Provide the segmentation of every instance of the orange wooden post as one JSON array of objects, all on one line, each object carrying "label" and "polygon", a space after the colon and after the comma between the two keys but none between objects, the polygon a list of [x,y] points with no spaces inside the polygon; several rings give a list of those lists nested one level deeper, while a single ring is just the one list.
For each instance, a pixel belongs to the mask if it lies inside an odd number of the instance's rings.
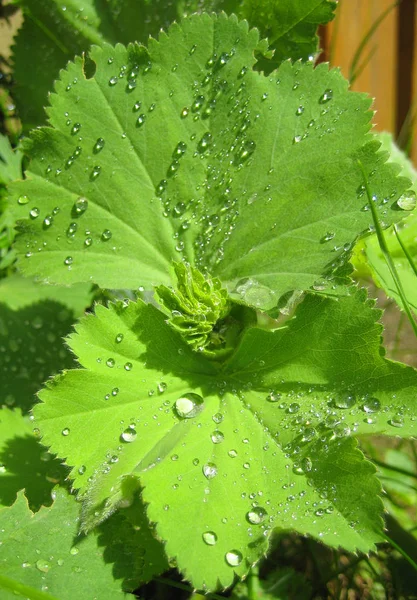
[{"label": "orange wooden post", "polygon": [[[385,18],[373,35],[363,53],[358,66],[372,53],[370,60],[353,84],[352,89],[356,91],[368,92],[375,99],[373,107],[377,112],[374,118],[374,122],[377,130],[387,130],[395,133],[396,119],[396,76],[397,54],[397,15],[398,7],[394,7]],[[357,49],[364,37],[378,18],[393,4],[393,0],[340,0],[338,10],[338,24],[331,23],[330,42],[333,47],[332,65],[341,67],[343,74],[348,77],[351,64]]]}]

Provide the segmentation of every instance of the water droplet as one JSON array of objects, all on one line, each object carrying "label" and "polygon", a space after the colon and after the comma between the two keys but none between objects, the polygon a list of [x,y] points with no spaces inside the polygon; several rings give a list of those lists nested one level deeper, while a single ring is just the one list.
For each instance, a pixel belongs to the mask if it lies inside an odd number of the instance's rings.
[{"label": "water droplet", "polygon": [[97,154],[103,149],[105,144],[105,140],[102,138],[98,138],[93,148],[93,152],[96,154]]},{"label": "water droplet", "polygon": [[271,403],[278,402],[281,398],[281,394],[273,391],[271,391],[266,398],[268,402],[273,402]]},{"label": "water droplet", "polygon": [[112,232],[110,230],[106,229],[107,230],[104,230],[101,236],[101,238],[103,241],[107,241],[111,239],[112,235]]},{"label": "water droplet", "polygon": [[305,109],[304,110],[304,106],[300,105],[297,109],[296,111],[296,115],[299,116],[303,114]]},{"label": "water droplet", "polygon": [[204,475],[207,479],[211,479],[213,478],[217,475],[218,471],[217,466],[213,463],[209,462],[204,465],[202,470]]},{"label": "water droplet", "polygon": [[34,219],[38,217],[40,213],[40,212],[39,208],[35,207],[34,208],[30,210],[29,214],[32,219]]},{"label": "water droplet", "polygon": [[333,232],[327,232],[320,240],[321,243],[325,243],[334,239],[335,235],[335,233]]},{"label": "water droplet", "polygon": [[63,429],[62,432],[61,432],[64,437],[68,436],[70,432],[70,429],[66,427],[66,428]]},{"label": "water droplet", "polygon": [[79,551],[79,549],[75,546],[73,546],[70,550],[70,554],[73,556],[78,555]]},{"label": "water droplet", "polygon": [[410,211],[414,209],[416,205],[417,201],[417,197],[415,191],[411,190],[404,194],[397,200],[397,204],[399,208],[405,211]]},{"label": "water droplet", "polygon": [[80,130],[81,128],[81,124],[77,122],[76,124],[75,122],[71,129],[71,133],[72,135],[76,135]]},{"label": "water droplet", "polygon": [[330,89],[326,89],[322,96],[320,97],[319,102],[321,104],[325,104],[331,100],[332,100],[333,96],[333,91]]},{"label": "water droplet", "polygon": [[29,201],[29,197],[25,195],[20,195],[17,201],[19,205],[26,205]]},{"label": "water droplet", "polygon": [[176,400],[175,405],[175,410],[178,417],[185,419],[193,418],[199,413],[200,413],[204,406],[204,402],[203,398],[199,395],[194,393],[187,393],[182,396]]},{"label": "water droplet", "polygon": [[237,457],[238,454],[236,450],[232,449],[228,452],[229,457],[233,458]]},{"label": "water droplet", "polygon": [[133,112],[137,112],[141,108],[142,104],[140,101],[138,101],[134,104],[133,108]]},{"label": "water droplet", "polygon": [[179,157],[183,156],[186,151],[187,147],[186,143],[182,141],[180,141],[177,145],[173,153],[174,158],[175,157]]},{"label": "water droplet", "polygon": [[86,247],[90,247],[92,245],[93,241],[91,237],[87,237],[84,242],[84,244]]},{"label": "water droplet", "polygon": [[293,414],[299,411],[300,407],[300,405],[296,403],[291,403],[288,408],[288,412],[291,414]]},{"label": "water droplet", "polygon": [[197,146],[197,150],[201,153],[205,151],[209,148],[212,143],[212,135],[210,132],[206,132],[202,137],[199,142]]},{"label": "water droplet", "polygon": [[197,46],[197,45],[194,44],[191,48],[189,52],[190,55],[193,55],[196,50]]},{"label": "water droplet", "polygon": [[387,422],[390,424],[390,425],[397,428],[401,428],[404,424],[404,420],[402,416],[398,415],[394,416]]},{"label": "water droplet", "polygon": [[90,176],[91,180],[93,180],[97,179],[101,172],[101,167],[96,165],[97,166],[94,166]]},{"label": "water droplet", "polygon": [[159,393],[161,394],[165,392],[166,391],[168,386],[167,385],[165,382],[161,382],[157,384],[157,388]]},{"label": "water droplet", "polygon": [[122,342],[124,338],[124,335],[122,333],[118,333],[115,338],[115,342],[118,344]]},{"label": "water droplet", "polygon": [[346,409],[352,408],[355,404],[356,403],[356,399],[355,395],[349,392],[343,392],[345,393],[338,394],[334,400],[334,404],[337,408]]},{"label": "water droplet", "polygon": [[82,214],[87,210],[88,206],[88,201],[85,197],[80,197],[75,201],[74,206],[74,210],[77,215],[81,215]]},{"label": "water droplet", "polygon": [[43,225],[44,229],[48,229],[53,223],[53,217],[49,215],[50,216],[46,216],[43,222]]},{"label": "water droplet", "polygon": [[109,358],[108,360],[107,358],[106,364],[109,368],[113,368],[115,364],[115,360],[113,358]]},{"label": "water droplet", "polygon": [[81,475],[83,475],[86,471],[86,467],[85,465],[81,465],[78,469],[78,473]]},{"label": "water droplet", "polygon": [[118,77],[116,76],[114,76],[110,78],[108,83],[109,83],[110,86],[113,86],[117,84],[118,82]]},{"label": "water droplet", "polygon": [[111,394],[113,395],[111,396],[116,396],[119,392],[119,388],[115,387],[114,389],[113,387]]},{"label": "water droplet", "polygon": [[212,419],[216,424],[220,424],[223,420],[224,418],[222,414],[220,413],[215,413],[212,418]]},{"label": "water droplet", "polygon": [[191,107],[192,112],[195,113],[199,111],[202,107],[204,103],[205,99],[206,98],[202,95],[200,95],[196,97]]},{"label": "water droplet", "polygon": [[216,544],[218,538],[217,537],[216,533],[212,531],[206,531],[208,532],[204,532],[202,536],[203,540],[207,545],[212,546]]},{"label": "water droplet", "polygon": [[137,119],[136,124],[137,127],[140,128],[143,126],[146,120],[146,116],[144,114],[140,114]]},{"label": "water droplet", "polygon": [[379,411],[381,407],[381,404],[379,400],[375,398],[371,397],[372,398],[367,398],[363,405],[363,410],[367,413],[374,413]]},{"label": "water droplet", "polygon": [[189,109],[185,107],[184,107],[180,114],[181,118],[183,119],[187,117],[189,113]]},{"label": "water droplet", "polygon": [[238,155],[238,161],[240,162],[244,162],[250,158],[250,157],[254,152],[256,148],[256,143],[253,141],[248,140],[250,141],[245,141]]},{"label": "water droplet", "polygon": [[128,443],[135,441],[137,434],[136,430],[132,428],[126,428],[121,435],[121,440]]},{"label": "water droplet", "polygon": [[127,372],[128,371],[132,370],[133,366],[132,363],[128,362],[126,362],[124,366],[124,368]]},{"label": "water droplet", "polygon": [[265,519],[267,515],[267,511],[264,508],[260,507],[254,507],[248,512],[246,516],[248,521],[254,525],[258,525],[262,523]]},{"label": "water droplet", "polygon": [[64,264],[68,266],[73,264],[73,258],[70,256],[69,256],[64,260]]},{"label": "water droplet", "polygon": [[211,439],[214,444],[218,444],[224,441],[224,434],[220,431],[218,430],[214,430],[211,435]]},{"label": "water droplet", "polygon": [[47,561],[43,559],[39,559],[35,564],[36,564],[36,568],[40,571],[44,573],[46,573],[50,570],[51,566]]},{"label": "water droplet", "polygon": [[228,565],[235,567],[240,565],[242,561],[243,557],[242,553],[237,550],[232,550],[228,552],[227,552],[225,556],[225,559]]}]

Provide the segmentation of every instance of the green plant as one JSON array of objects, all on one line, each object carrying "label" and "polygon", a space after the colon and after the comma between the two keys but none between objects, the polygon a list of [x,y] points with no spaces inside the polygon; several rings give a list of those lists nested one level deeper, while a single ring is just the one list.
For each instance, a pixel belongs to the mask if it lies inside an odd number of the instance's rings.
[{"label": "green plant", "polygon": [[[50,45],[51,69],[43,69],[47,84],[62,61],[94,42],[93,48],[61,70],[47,109],[48,122],[22,140],[20,150],[27,158],[24,180],[8,179],[7,223],[18,223],[17,267],[27,280],[9,270],[0,283],[0,335],[4,340],[0,368],[7,377],[5,405],[0,414],[4,492],[0,514],[2,534],[0,588],[31,598],[82,598],[118,598],[175,565],[194,588],[211,593],[231,586],[269,551],[272,533],[297,532],[332,547],[367,554],[385,541],[381,484],[372,463],[357,446],[356,436],[380,435],[415,437],[417,374],[412,367],[385,359],[381,338],[380,312],[351,278],[350,260],[354,243],[374,230],[374,217],[386,227],[398,223],[415,205],[415,193],[370,130],[370,99],[350,91],[339,71],[313,65],[317,24],[329,20],[335,5],[324,0],[259,3],[248,0],[238,7],[231,2],[169,3],[172,14],[161,11],[164,3],[107,2],[107,14],[87,3],[65,7],[56,2],[23,2],[26,18],[15,49],[16,94],[27,124],[41,123],[45,91],[35,79],[36,101],[28,103],[28,90],[38,70],[18,74],[27,52],[21,38],[34,32]],[[39,478],[32,468],[21,478],[12,477],[15,456],[29,454],[42,465]],[[109,45],[106,40],[128,42],[160,27],[162,19],[182,18],[145,44]],[[270,43],[239,17],[202,12],[211,9],[237,10],[271,38]],[[35,439],[24,415],[34,405],[34,394],[46,379],[32,412]],[[143,31],[133,26],[140,9],[150,16]],[[97,284],[95,309],[72,324],[92,302],[91,284]],[[82,591],[69,578],[75,573],[82,577]],[[256,576],[252,570],[248,595],[256,588]],[[80,19],[81,8],[90,11],[87,20]]]}]

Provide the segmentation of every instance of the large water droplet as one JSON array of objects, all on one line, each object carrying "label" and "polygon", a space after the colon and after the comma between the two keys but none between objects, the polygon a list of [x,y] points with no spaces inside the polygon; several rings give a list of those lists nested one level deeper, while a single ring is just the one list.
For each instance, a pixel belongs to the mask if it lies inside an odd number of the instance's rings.
[{"label": "large water droplet", "polygon": [[104,147],[105,143],[105,140],[102,138],[98,138],[93,148],[93,152],[96,154],[100,152]]},{"label": "large water droplet", "polygon": [[209,462],[204,465],[202,470],[204,475],[207,479],[212,479],[217,475],[218,471],[217,466],[213,463]]},{"label": "large water droplet", "polygon": [[214,430],[211,435],[211,439],[214,444],[218,444],[224,441],[224,435],[221,431],[217,430]]},{"label": "large water droplet", "polygon": [[204,402],[203,398],[199,395],[194,393],[187,393],[176,400],[175,405],[175,411],[178,417],[185,419],[193,418],[199,413],[200,413],[204,406]]},{"label": "large water droplet", "polygon": [[88,206],[88,201],[85,197],[80,197],[75,201],[74,206],[74,210],[77,215],[81,215],[82,214],[87,210]]},{"label": "large water droplet", "polygon": [[346,409],[352,408],[355,404],[356,403],[356,399],[355,395],[349,392],[343,392],[345,393],[338,394],[334,400],[334,404],[337,408]]},{"label": "large water droplet", "polygon": [[216,544],[217,540],[217,536],[215,532],[211,531],[206,531],[208,532],[204,532],[202,536],[204,541],[207,545],[212,546]]},{"label": "large water droplet", "polygon": [[228,565],[233,566],[239,566],[242,561],[243,557],[241,552],[237,550],[230,550],[232,551],[227,552],[225,556],[225,559]]},{"label": "large water droplet", "polygon": [[326,89],[322,96],[320,97],[319,102],[321,104],[325,104],[331,100],[332,100],[333,96],[333,91],[330,89]]},{"label": "large water droplet", "polygon": [[373,397],[366,399],[363,405],[363,410],[367,413],[374,413],[379,411],[381,407],[380,401],[377,399]]},{"label": "large water droplet", "polygon": [[126,428],[121,435],[121,440],[128,443],[135,441],[137,434],[136,430],[132,428]]},{"label": "large water droplet", "polygon": [[253,507],[247,514],[247,520],[251,523],[255,525],[258,525],[262,523],[265,519],[267,515],[267,511],[264,508],[260,507]]},{"label": "large water droplet", "polygon": [[36,568],[40,571],[44,573],[46,573],[50,570],[51,566],[49,562],[43,559],[39,559],[35,564],[36,564]]},{"label": "large water droplet", "polygon": [[397,201],[397,203],[398,207],[405,211],[412,211],[415,207],[417,202],[417,198],[416,193],[412,190],[411,190],[401,196]]}]

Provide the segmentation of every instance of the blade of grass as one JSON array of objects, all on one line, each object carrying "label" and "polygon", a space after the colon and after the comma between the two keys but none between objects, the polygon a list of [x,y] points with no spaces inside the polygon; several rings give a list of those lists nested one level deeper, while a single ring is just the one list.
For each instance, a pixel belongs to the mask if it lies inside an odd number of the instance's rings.
[{"label": "blade of grass", "polygon": [[364,50],[369,41],[375,33],[381,24],[394,8],[395,8],[400,4],[401,0],[396,0],[393,4],[388,7],[374,22],[369,30],[364,36],[359,45],[354,55],[349,71],[349,76],[348,78],[351,84],[354,82],[358,75],[357,66]]},{"label": "blade of grass", "polygon": [[384,537],[388,543],[392,545],[409,563],[417,572],[417,564],[399,545],[386,534],[384,532]]},{"label": "blade of grass", "polygon": [[385,259],[403,305],[404,310],[409,320],[415,335],[417,338],[417,324],[414,319],[399,276],[387,245],[383,231],[380,224],[376,208],[372,199],[372,195],[369,186],[368,180],[362,164],[359,160],[358,163],[363,176],[365,188],[369,203],[374,223],[376,234],[381,251]]},{"label": "blade of grass", "polygon": [[403,252],[407,259],[415,275],[417,276],[417,267],[413,260],[413,259],[407,248],[401,239],[397,228],[395,224],[394,227],[394,232]]}]

